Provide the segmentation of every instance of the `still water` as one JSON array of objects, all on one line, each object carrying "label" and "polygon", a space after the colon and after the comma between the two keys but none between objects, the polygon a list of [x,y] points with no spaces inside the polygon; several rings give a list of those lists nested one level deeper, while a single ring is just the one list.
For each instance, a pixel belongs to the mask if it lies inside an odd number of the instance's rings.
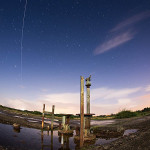
[{"label": "still water", "polygon": [[[20,131],[20,132],[14,130],[12,126],[10,125],[0,124],[0,145],[8,147],[13,147],[18,150],[37,150],[41,149],[46,150],[54,150],[61,149],[61,139],[58,135],[58,132],[56,131],[51,132],[43,131],[36,129],[22,127]],[[70,147],[71,149],[75,149],[75,145],[73,141],[73,137],[68,137],[68,139],[66,139],[68,143],[65,143],[64,148],[64,149],[68,149]],[[65,148],[65,146],[68,146],[68,148]],[[65,145],[68,144],[69,142],[69,145]],[[64,139],[65,141],[65,138]]]},{"label": "still water", "polygon": [[[43,131],[36,129],[31,128],[21,127],[20,131],[17,131],[13,129],[13,126],[4,124],[0,124],[0,145],[10,148],[13,147],[18,150],[61,150],[74,150],[79,149],[79,143],[76,143],[73,136],[63,136],[63,138],[59,136],[58,135],[58,131],[52,131],[54,132],[48,131]],[[102,144],[109,143],[117,139],[118,138],[107,139],[109,140],[98,138],[100,139],[97,139],[91,143],[85,143],[85,145],[97,145]],[[62,140],[63,140],[63,144],[62,145]],[[75,133],[74,134],[75,136]]]}]

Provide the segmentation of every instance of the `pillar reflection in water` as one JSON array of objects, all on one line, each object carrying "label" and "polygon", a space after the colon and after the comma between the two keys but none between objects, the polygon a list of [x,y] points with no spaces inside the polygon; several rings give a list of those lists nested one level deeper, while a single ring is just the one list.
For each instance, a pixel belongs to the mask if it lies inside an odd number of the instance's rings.
[{"label": "pillar reflection in water", "polygon": [[69,145],[69,138],[72,137],[73,137],[73,135],[69,135],[61,134],[61,136],[59,136],[58,141],[59,139],[59,143],[61,143],[61,147],[57,150],[70,150]]},{"label": "pillar reflection in water", "polygon": [[43,142],[43,136],[44,138],[43,134],[43,130],[41,130],[41,149],[43,150],[44,147]]},{"label": "pillar reflection in water", "polygon": [[[45,150],[43,149],[48,147],[49,149],[53,150],[53,130],[51,130],[51,141],[49,143],[51,144],[44,144],[44,132],[45,131],[41,130],[41,150]],[[47,136],[49,136],[49,131],[47,131]]]},{"label": "pillar reflection in water", "polygon": [[51,150],[53,150],[53,130],[51,130]]}]

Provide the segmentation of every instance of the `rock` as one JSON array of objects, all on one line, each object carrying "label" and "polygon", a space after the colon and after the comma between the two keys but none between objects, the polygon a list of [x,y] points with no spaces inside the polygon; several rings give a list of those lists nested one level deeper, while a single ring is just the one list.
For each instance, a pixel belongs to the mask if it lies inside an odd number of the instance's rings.
[{"label": "rock", "polygon": [[13,126],[15,129],[20,129],[20,124],[14,123]]},{"label": "rock", "polygon": [[135,135],[131,135],[130,138],[135,138]]},{"label": "rock", "polygon": [[106,150],[110,148],[108,145],[104,145],[103,148]]}]

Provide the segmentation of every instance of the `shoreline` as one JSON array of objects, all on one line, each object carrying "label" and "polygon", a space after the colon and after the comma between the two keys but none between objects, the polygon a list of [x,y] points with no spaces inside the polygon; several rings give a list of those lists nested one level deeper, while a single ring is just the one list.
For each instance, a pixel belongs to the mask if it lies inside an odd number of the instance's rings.
[{"label": "shoreline", "polygon": [[[99,132],[98,129],[105,130],[109,131],[107,132],[111,132],[114,130],[123,129],[124,131],[128,129],[137,129],[138,131],[129,135],[123,136],[121,136],[114,141],[108,144],[100,145],[96,145],[98,146],[93,145],[86,147],[86,146],[80,149],[95,150],[125,150],[130,149],[135,150],[139,149],[144,150],[142,149],[149,150],[150,148],[150,144],[149,146],[150,140],[150,115],[147,116],[139,117],[128,118],[124,119],[114,119],[115,121],[114,123],[106,125],[93,125],[92,128]],[[20,114],[13,112],[5,110],[0,109],[0,123],[6,124],[13,125],[13,123],[17,123],[21,125],[22,127],[26,127],[30,128],[39,129],[41,130],[41,124],[42,116],[32,115],[28,115]],[[7,147],[7,148],[0,146],[0,150],[7,150],[5,149],[11,150],[11,146],[10,148]],[[27,121],[30,119],[36,119],[39,121],[37,122],[31,122]],[[77,120],[73,120],[72,123],[73,121],[74,126],[77,125]],[[44,129],[51,124],[45,123],[45,127]],[[58,128],[58,125],[54,125],[54,130]],[[57,119],[56,123],[62,122],[58,120]],[[49,120],[51,119],[46,119]]]}]

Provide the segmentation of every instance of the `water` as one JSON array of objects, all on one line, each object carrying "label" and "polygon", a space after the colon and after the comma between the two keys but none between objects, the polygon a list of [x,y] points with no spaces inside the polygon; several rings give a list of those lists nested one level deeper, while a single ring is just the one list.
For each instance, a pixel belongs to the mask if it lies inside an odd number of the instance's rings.
[{"label": "water", "polygon": [[105,139],[100,139],[102,138],[98,139],[97,140],[95,144],[96,145],[101,145],[110,143],[118,139],[119,138],[115,138]]},{"label": "water", "polygon": [[[50,130],[49,134],[47,131],[43,131],[36,129],[22,127],[20,131],[16,132],[11,125],[0,124],[0,145],[8,147],[13,147],[18,150],[42,150],[56,150],[62,147],[60,138],[61,139],[58,135],[58,132],[56,131],[51,132]],[[67,147],[71,149],[75,149],[75,145],[76,146],[73,141],[73,135],[71,138],[71,136],[69,137],[64,137],[64,150],[66,146]]]},{"label": "water", "polygon": [[[14,130],[12,125],[0,124],[0,145],[10,148],[12,147],[16,149],[17,150],[57,150],[62,149],[67,150],[72,149],[70,150],[75,150],[79,149],[79,143],[75,143],[73,135],[71,136],[63,136],[63,140],[62,142],[62,137],[58,136],[58,131],[52,131],[54,132],[48,131],[43,131],[36,129],[31,128],[21,127],[20,131],[18,130]],[[94,141],[91,141],[83,144],[86,145],[101,145],[109,143],[118,139],[119,138],[114,138],[106,139],[102,138],[98,138]],[[124,136],[133,133],[137,132],[138,129],[128,129],[127,131],[126,129],[123,135]],[[63,142],[63,145],[60,144]],[[75,136],[75,131],[74,134]]]},{"label": "water", "polygon": [[23,118],[24,119],[26,117],[17,116],[13,116],[16,118]]},{"label": "water", "polygon": [[[21,127],[20,131],[16,130],[14,130],[12,125],[0,124],[0,145],[10,148],[11,147],[13,147],[18,150],[50,150],[67,149],[75,150],[79,149],[79,143],[75,143],[74,141],[74,137],[72,136],[63,136],[63,143],[65,144],[61,145],[62,141],[60,140],[62,139],[59,135],[58,137],[58,131],[52,131],[54,132],[48,131],[43,131],[36,129],[31,128]],[[100,138],[90,142],[83,144],[86,145],[96,145],[109,143],[117,139],[118,138],[106,139],[102,139]],[[75,131],[74,134],[75,136]]]},{"label": "water", "polygon": [[106,125],[111,124],[115,122],[115,120],[91,120],[91,123],[89,124],[94,125]]},{"label": "water", "polygon": [[134,133],[138,131],[138,129],[129,129],[125,130],[125,131],[123,135],[124,136],[128,136],[130,134]]},{"label": "water", "polygon": [[[39,118],[33,118],[25,116],[21,116],[17,115],[13,116],[15,115],[6,114],[8,113],[2,112],[0,111],[1,114],[6,115],[12,116],[12,117],[25,119],[29,122],[39,122],[43,121]],[[106,125],[111,124],[115,122],[115,120],[91,120],[91,126],[100,125]],[[78,125],[79,127],[80,123],[80,120],[70,120],[70,125],[74,126]],[[54,120],[53,124],[55,125],[59,125],[59,120],[55,119]],[[45,118],[44,122],[50,124],[51,123],[50,119],[46,118]]]},{"label": "water", "polygon": [[[102,125],[106,125],[110,124],[115,123],[115,120],[91,120],[90,124],[92,125],[90,126]],[[70,120],[70,124],[73,125],[80,125],[80,120]]]}]

